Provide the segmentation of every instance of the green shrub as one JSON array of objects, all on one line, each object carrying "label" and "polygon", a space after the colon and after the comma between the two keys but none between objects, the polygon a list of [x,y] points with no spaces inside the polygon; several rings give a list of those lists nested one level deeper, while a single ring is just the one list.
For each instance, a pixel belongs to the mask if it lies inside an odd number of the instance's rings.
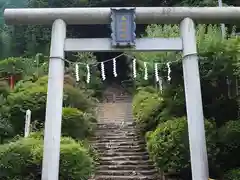
[{"label": "green shrub", "polygon": [[65,75],[64,78],[64,84],[68,84],[74,86],[76,86],[76,79],[74,78],[70,75]]},{"label": "green shrub", "polygon": [[72,107],[77,108],[83,111],[93,112],[91,111],[95,109],[92,107],[94,107],[96,103],[96,99],[92,98],[86,91],[83,91],[74,87],[70,85],[66,84],[64,87],[64,101],[63,103],[65,107]]},{"label": "green shrub", "polygon": [[[63,108],[62,119],[62,136],[65,136],[70,137],[77,140],[83,140],[90,135],[91,135],[95,127],[94,121],[95,123],[96,119],[96,118],[90,114],[86,113],[84,113],[75,108]],[[32,137],[39,139],[42,139],[43,137],[43,132],[41,131],[42,132],[32,133],[31,136]]]},{"label": "green shrub", "polygon": [[[28,81],[26,89],[23,83],[22,89],[17,92],[11,93],[7,98],[6,104],[3,104],[8,107],[3,113],[5,117],[9,119],[9,120],[13,125],[16,134],[22,133],[24,128],[25,114],[26,110],[29,109],[32,111],[32,116],[31,118],[32,122],[35,121],[42,123],[45,119],[45,115],[46,103],[47,92],[46,77],[43,77],[34,83],[30,83],[30,85]],[[66,84],[64,88],[63,106],[68,107],[74,107],[80,109],[78,110],[87,111],[94,110],[94,104],[91,98],[86,95],[84,91],[79,90],[70,85]]]},{"label": "green shrub", "polygon": [[7,105],[9,108],[5,114],[3,115],[7,116],[8,114],[10,122],[13,124],[14,129],[17,134],[23,131],[25,123],[25,114],[27,109],[29,109],[32,111],[31,120],[34,121],[36,120],[40,122],[44,122],[45,116],[46,93],[47,89],[46,86],[36,86],[26,90],[25,91],[21,91],[17,93],[13,93],[7,97]]},{"label": "green shrub", "polygon": [[152,93],[157,93],[157,92],[156,88],[155,88],[151,86],[148,86],[144,87],[139,87],[137,88],[137,92],[143,92],[141,91]]},{"label": "green shrub", "polygon": [[160,114],[163,103],[162,104],[163,100],[157,93],[153,93],[142,90],[143,91],[139,91],[135,96],[133,100],[133,112],[134,118],[139,125],[140,127],[143,131],[144,132],[151,130],[152,130],[157,126],[159,118],[158,117],[159,113]]},{"label": "green shrub", "polygon": [[87,114],[82,112],[75,108],[63,108],[62,125],[62,135],[65,136],[69,136],[75,139],[83,139],[85,138],[92,133],[93,129],[93,125],[90,119],[91,116]]},{"label": "green shrub", "polygon": [[221,151],[220,155],[218,159],[219,160],[219,164],[221,164],[221,167],[225,170],[231,169],[236,167],[240,166],[240,158],[239,154],[240,148],[240,122],[239,120],[237,121],[230,121],[220,128],[218,134],[219,134],[218,138]]},{"label": "green shrub", "polygon": [[224,180],[240,180],[240,168],[235,168],[237,169],[229,170],[224,176]]},{"label": "green shrub", "polygon": [[[44,132],[42,131],[35,131],[37,132],[32,132],[29,134],[29,138],[38,139],[39,140],[43,140],[44,136]],[[61,138],[61,140],[62,140],[62,139]]]},{"label": "green shrub", "polygon": [[22,91],[26,91],[24,90],[29,89],[33,87],[34,85],[35,84],[31,81],[28,80],[24,81],[26,80],[22,80],[18,81],[15,85],[13,91],[12,89],[12,93],[17,93]]},{"label": "green shrub", "polygon": [[12,137],[12,136],[14,133],[13,128],[11,124],[8,120],[9,119],[5,119],[0,116],[0,144],[4,143],[8,138]]},{"label": "green shrub", "polygon": [[[172,170],[176,172],[181,172],[185,171],[186,172],[190,170],[190,154],[189,149],[188,132],[188,128],[186,118],[178,118],[170,120],[160,124],[155,131],[148,132],[146,136],[147,142],[147,147],[151,157],[156,164],[161,170],[166,171]],[[209,121],[205,121],[206,136],[208,152],[210,163],[215,161],[216,151],[215,134],[216,136],[215,130],[215,126],[211,123]]]},{"label": "green shrub", "polygon": [[[90,145],[87,139],[83,139],[85,140],[77,140],[78,143],[87,150],[89,156],[90,155],[97,163],[98,158],[98,154],[95,148],[93,148],[91,144]],[[43,131],[37,131],[39,132],[34,132],[30,133],[29,137],[32,138],[40,140],[43,140],[44,136],[44,135]],[[62,138],[61,141],[62,144],[72,142],[72,139],[68,138]]]},{"label": "green shrub", "polygon": [[[9,180],[15,180],[19,179],[30,180],[40,180],[41,178],[42,155],[43,149],[43,144],[42,140],[38,139],[30,138],[22,139],[15,142],[9,144],[1,145],[0,150],[0,179]],[[92,158],[88,154],[87,150],[80,144],[73,140],[69,138],[62,138],[61,146],[59,179],[62,180],[70,179],[72,180],[76,180],[80,179],[87,180],[93,172],[94,168],[94,164]]]},{"label": "green shrub", "polygon": [[[18,93],[16,92],[25,91],[26,89],[30,90],[29,89],[33,88],[37,85],[38,86],[46,86],[47,88],[48,84],[48,76],[43,76],[41,77],[36,80],[35,81],[31,79],[29,80],[24,80],[18,81],[14,88],[13,92]],[[73,80],[69,76],[65,75],[64,78],[64,84],[66,84],[74,86]]]}]

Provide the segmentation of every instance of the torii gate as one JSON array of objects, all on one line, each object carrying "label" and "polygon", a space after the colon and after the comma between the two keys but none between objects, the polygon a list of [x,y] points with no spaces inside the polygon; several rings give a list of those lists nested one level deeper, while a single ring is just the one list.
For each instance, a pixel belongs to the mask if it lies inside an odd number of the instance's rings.
[{"label": "torii gate", "polygon": [[197,23],[219,23],[236,24],[240,19],[240,7],[147,7],[136,7],[136,23],[143,24],[180,24],[181,37],[177,38],[142,38],[136,39],[136,48],[119,49],[112,48],[110,38],[88,39],[84,38],[80,39],[70,39],[66,38],[66,24],[74,24],[78,25],[83,24],[109,24],[111,8],[47,8],[5,9],[4,13],[4,17],[7,24],[52,24],[52,33],[49,68],[48,92],[47,96],[44,141],[43,168],[42,169],[42,180],[58,180],[59,172],[59,158],[62,114],[63,88],[64,72],[64,51],[80,51],[78,52],[88,51],[94,52],[99,51],[183,51],[183,68],[184,80],[189,136],[192,176],[194,180],[207,180],[209,176],[204,124],[201,91],[195,33],[194,21]]}]

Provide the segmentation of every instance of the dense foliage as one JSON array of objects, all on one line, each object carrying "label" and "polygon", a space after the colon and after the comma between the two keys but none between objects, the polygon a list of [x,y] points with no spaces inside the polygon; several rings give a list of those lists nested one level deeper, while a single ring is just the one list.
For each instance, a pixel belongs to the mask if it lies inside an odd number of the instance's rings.
[{"label": "dense foliage", "polygon": [[[202,90],[203,97],[204,111],[206,118],[214,118],[217,122],[217,126],[221,126],[226,120],[237,118],[237,99],[236,84],[237,74],[239,71],[239,54],[240,38],[231,34],[228,39],[222,39],[220,29],[216,26],[199,25],[197,28],[197,41],[200,64],[200,70]],[[146,86],[149,85],[151,86],[155,84],[155,78],[149,78],[146,82],[142,77],[144,70],[142,61],[148,61],[148,72],[154,74],[153,63],[158,61],[160,69],[159,74],[163,79],[165,88],[164,95],[169,110],[172,115],[183,116],[185,113],[184,90],[183,85],[183,80],[181,60],[181,54],[173,52],[156,52],[152,53],[134,53],[138,61],[138,74],[137,84]],[[162,26],[156,25],[151,25],[146,30],[146,35],[149,37],[175,37],[179,36],[179,27],[166,25]],[[167,76],[167,70],[166,61],[171,62],[171,81],[168,83]]]},{"label": "dense foliage", "polygon": [[236,169],[234,169],[227,172],[224,177],[224,180],[239,180],[240,178],[240,169],[238,168]]},{"label": "dense foliage", "polygon": [[[186,178],[186,171],[190,172],[190,155],[188,137],[188,130],[186,118],[175,118],[162,123],[152,132],[148,132],[147,137],[147,144],[150,155],[156,163],[159,168],[165,172],[171,171],[178,172],[181,174],[183,174],[182,177]],[[216,130],[215,125],[208,121],[205,122],[206,135],[209,159],[209,164],[214,164],[217,152],[216,145]]]},{"label": "dense foliage", "polygon": [[157,121],[159,120],[157,116],[159,113],[159,111],[161,111],[163,103],[161,102],[163,101],[161,97],[160,97],[158,93],[153,93],[142,90],[140,90],[136,95],[133,100],[133,113],[136,120],[140,126],[140,127],[144,132],[148,131],[153,129],[152,128],[156,127],[159,122]]},{"label": "dense foliage", "polygon": [[[189,146],[187,130],[187,123],[186,119],[181,117],[186,116],[184,88],[181,60],[181,54],[173,52],[161,52],[147,53],[133,53],[138,61],[138,72],[136,85],[139,87],[145,86],[147,88],[140,88],[135,95],[133,103],[133,110],[136,121],[140,127],[145,127],[143,132],[146,133],[146,137],[149,153],[156,164],[163,172],[178,172],[183,179],[191,179],[190,167]],[[240,43],[240,38],[235,35],[235,29],[226,39],[222,39],[220,30],[217,26],[207,25],[197,25],[197,44],[199,56],[199,62],[201,81],[204,114],[207,119],[205,123],[207,145],[209,164],[210,176],[216,178],[221,178],[225,173],[225,177],[238,178],[238,169],[240,165],[236,154],[239,150],[239,127],[240,123],[238,115],[238,104],[239,98],[237,90],[238,86],[236,83],[239,77]],[[166,25],[149,25],[146,30],[146,36],[151,37],[175,37],[179,36],[179,27]],[[154,73],[154,63],[158,61],[160,69],[159,73],[163,80],[163,92],[158,89],[152,90],[156,86],[155,79],[151,78]],[[143,80],[144,72],[144,68],[143,61],[148,62],[149,80]],[[171,81],[168,80],[168,72],[166,62],[171,62]]]},{"label": "dense foliage", "polygon": [[[6,77],[10,75],[14,75],[16,82],[14,89],[10,89],[7,81],[1,81],[0,85],[1,97],[0,101],[1,105],[0,112],[0,143],[2,144],[0,148],[0,179],[12,179],[16,180],[21,179],[41,179],[43,136],[43,132],[45,116],[48,80],[47,74],[47,63],[43,62],[39,59],[39,66],[29,63],[34,59],[20,58],[15,58],[11,57],[0,62],[1,76]],[[70,68],[66,68],[66,74],[64,78],[63,115],[62,113],[62,134],[65,138],[62,139],[61,149],[60,172],[60,179],[88,179],[94,171],[97,155],[94,149],[89,146],[86,139],[93,133],[96,122],[96,118],[94,110],[98,100],[94,97],[98,94],[97,89],[91,88],[91,83],[89,89],[81,87],[87,87],[85,81],[77,83],[71,73]],[[31,109],[31,131],[37,131],[37,133],[33,133],[30,137],[25,139],[19,138],[23,135],[25,123],[25,115],[27,109]],[[101,83],[98,83],[99,87],[101,87]]]},{"label": "dense foliage", "polygon": [[[163,112],[168,110],[168,106],[159,106],[160,108],[156,110],[154,105],[151,101],[151,97],[158,95],[158,98],[164,98],[158,93],[141,90],[137,94],[134,101],[133,108],[136,122],[142,127],[146,127],[146,124],[149,125],[149,129],[143,129],[146,134],[147,147],[151,157],[158,167],[165,172],[178,172],[181,177],[187,179],[191,179],[190,166],[190,157],[188,135],[188,130],[186,118],[179,117],[174,115],[176,117],[170,117]],[[233,168],[239,167],[239,163],[238,154],[240,145],[239,142],[240,132],[239,128],[240,124],[240,120],[229,121],[227,122],[219,128],[217,128],[213,120],[205,120],[205,124],[207,147],[209,166],[211,177],[221,177],[224,172],[232,169]],[[139,116],[145,112],[150,116]],[[144,98],[143,94],[149,96]],[[142,103],[143,98],[146,104]]]},{"label": "dense foliage", "polygon": [[237,121],[229,121],[223,126],[219,129],[219,137],[220,153],[221,151],[220,156],[218,160],[220,165],[221,165],[222,169],[227,170],[232,168],[233,167],[240,167],[240,160],[238,155],[237,154],[240,150],[240,139],[239,141],[240,133],[240,124],[239,120]]},{"label": "dense foliage", "polygon": [[[6,144],[0,146],[0,169],[1,173],[0,175],[0,179],[11,180],[25,179],[28,180],[36,180],[41,179],[42,156],[43,150],[43,144],[42,139],[33,138],[29,137],[31,138],[22,139]],[[87,150],[80,144],[73,140],[69,138],[62,138],[61,142],[60,165],[60,171],[59,178],[60,180],[69,179],[75,180],[80,179],[87,180],[92,173],[94,168],[93,160],[88,154]]]},{"label": "dense foliage", "polygon": [[77,139],[84,139],[90,135],[93,131],[93,123],[97,121],[96,120],[95,117],[90,114],[86,113],[84,113],[76,108],[69,108],[69,107],[63,109],[62,126],[62,135],[71,137]]},{"label": "dense foliage", "polygon": [[[45,115],[46,104],[47,88],[47,80],[45,76],[33,83],[29,82],[25,82],[22,86],[22,88],[18,87],[18,91],[10,93],[7,97],[6,102],[2,105],[6,107],[3,111],[3,116],[9,119],[13,126],[16,134],[23,133],[26,109],[30,109],[32,113],[32,121],[36,121],[40,124],[44,123]],[[64,98],[63,107],[74,107],[84,112],[88,112],[92,111],[92,107],[94,107],[94,103],[93,98],[88,97],[87,92],[82,91],[77,89],[73,86],[69,84],[65,84],[64,91]]]}]

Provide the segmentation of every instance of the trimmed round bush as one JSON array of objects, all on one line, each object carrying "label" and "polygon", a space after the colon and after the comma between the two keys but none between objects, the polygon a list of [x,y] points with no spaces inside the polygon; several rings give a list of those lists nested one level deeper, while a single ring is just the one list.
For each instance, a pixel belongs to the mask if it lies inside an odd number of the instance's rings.
[{"label": "trimmed round bush", "polygon": [[68,84],[67,83],[64,87],[64,95],[63,99],[64,99],[63,105],[66,107],[73,107],[83,111],[91,112],[93,111],[96,104],[96,99],[92,98],[87,92],[76,88]]},{"label": "trimmed round bush", "polygon": [[240,180],[240,168],[235,168],[237,169],[228,170],[230,171],[226,172],[226,174],[224,176],[224,180]]},{"label": "trimmed round bush", "polygon": [[218,139],[219,139],[220,151],[221,149],[219,156],[218,161],[219,159],[219,164],[221,165],[222,169],[226,170],[234,168],[240,166],[240,158],[239,154],[240,150],[240,122],[239,120],[237,121],[230,121],[226,123],[225,124],[225,125],[220,128],[218,134],[219,134]]},{"label": "trimmed round bush", "polygon": [[69,136],[75,139],[83,139],[90,135],[92,132],[94,127],[92,122],[90,121],[93,121],[94,117],[86,113],[84,113],[75,108],[63,108],[62,125],[62,135],[65,136]]},{"label": "trimmed round bush", "polygon": [[[187,121],[184,117],[182,118],[177,118],[167,121],[163,123],[159,124],[155,131],[148,132],[146,136],[147,142],[147,146],[150,156],[159,168],[165,172],[171,171],[178,172],[189,172],[190,160],[189,144],[188,137],[188,130]],[[214,160],[216,148],[215,137],[216,133],[215,132],[215,126],[211,123],[209,121],[205,121],[206,136],[209,159],[210,163]]]},{"label": "trimmed round bush", "polygon": [[[93,163],[96,164],[98,160],[98,157],[99,159],[98,153],[94,147],[90,144],[89,143],[87,139],[83,139],[85,140],[77,140],[78,143],[87,150],[88,154],[89,155],[93,158],[95,162]],[[44,132],[42,131],[38,131],[36,132],[32,132],[29,136],[29,138],[35,138],[33,139],[43,140],[44,136]],[[71,138],[62,138],[61,140],[61,144],[66,144],[73,141],[72,140]]]},{"label": "trimmed round bush", "polygon": [[[20,179],[29,180],[40,180],[41,178],[42,159],[43,147],[43,141],[39,139],[31,138],[27,138],[25,139],[21,139],[15,142],[3,145],[0,146],[0,179],[9,180],[16,180]],[[81,145],[75,141],[69,138],[62,138],[61,146],[60,159],[60,164],[59,179],[61,180],[72,179],[70,180],[88,179],[93,172],[94,168],[94,164],[92,158],[88,154],[87,150]]]},{"label": "trimmed round bush", "polygon": [[[90,114],[86,113],[84,113],[75,108],[63,108],[62,117],[62,136],[70,137],[77,140],[83,140],[93,133],[93,131],[95,128],[95,126],[96,118]],[[42,139],[43,137],[43,132],[41,131],[42,132],[32,133],[31,136],[32,137],[39,139]]]},{"label": "trimmed round bush", "polygon": [[158,115],[160,115],[163,103],[163,99],[158,95],[160,94],[144,91],[139,91],[135,96],[133,100],[133,112],[134,118],[137,123],[143,131],[144,132],[155,129],[155,128],[159,122],[157,121],[161,118],[158,118]]}]

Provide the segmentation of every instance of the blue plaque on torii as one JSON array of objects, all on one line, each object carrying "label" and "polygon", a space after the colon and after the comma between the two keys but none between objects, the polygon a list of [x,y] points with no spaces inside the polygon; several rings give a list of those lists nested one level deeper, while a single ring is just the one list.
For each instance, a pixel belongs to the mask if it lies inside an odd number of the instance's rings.
[{"label": "blue plaque on torii", "polygon": [[135,46],[136,34],[135,35],[136,28],[135,17],[136,19],[135,10],[137,8],[111,8],[111,28],[112,32],[111,34],[112,46],[115,47],[123,48],[126,47],[131,47]]}]

